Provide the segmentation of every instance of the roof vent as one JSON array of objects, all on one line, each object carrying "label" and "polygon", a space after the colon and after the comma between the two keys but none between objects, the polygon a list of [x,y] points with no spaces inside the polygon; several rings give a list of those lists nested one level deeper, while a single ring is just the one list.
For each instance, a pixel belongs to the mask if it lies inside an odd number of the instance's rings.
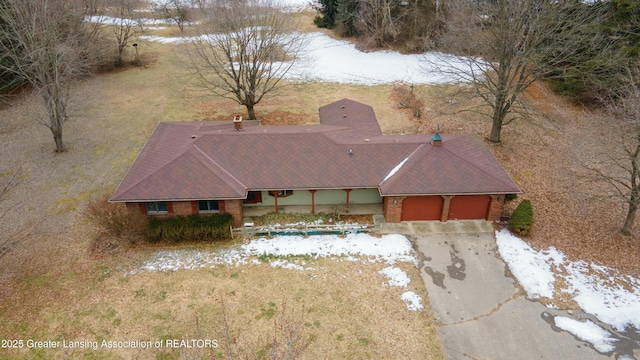
[{"label": "roof vent", "polygon": [[431,138],[431,145],[436,146],[442,146],[442,139],[439,133],[439,125],[438,123],[436,132]]},{"label": "roof vent", "polygon": [[349,116],[345,114],[344,116],[343,114],[343,118],[347,118]]},{"label": "roof vent", "polygon": [[243,130],[242,116],[240,115],[236,115],[233,120],[235,130]]},{"label": "roof vent", "polygon": [[195,135],[191,135],[191,138],[194,139],[198,136]]},{"label": "roof vent", "polygon": [[370,142],[370,139],[369,138],[365,138],[364,141],[366,142]]}]

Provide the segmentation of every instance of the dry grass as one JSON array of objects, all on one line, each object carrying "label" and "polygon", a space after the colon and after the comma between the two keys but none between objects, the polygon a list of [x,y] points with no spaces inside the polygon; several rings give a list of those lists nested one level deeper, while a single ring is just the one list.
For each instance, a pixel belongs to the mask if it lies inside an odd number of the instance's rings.
[{"label": "dry grass", "polygon": [[[98,262],[86,273],[70,272],[57,277],[41,276],[24,279],[21,290],[8,300],[8,305],[18,309],[19,313],[3,315],[3,338],[26,337],[42,339],[135,340],[193,339],[217,339],[221,347],[213,352],[222,358],[224,342],[221,300],[225,303],[232,333],[236,334],[241,347],[253,354],[268,347],[273,328],[273,317],[284,301],[305,324],[303,335],[312,339],[303,359],[332,358],[392,358],[396,357],[420,359],[441,358],[439,341],[429,312],[409,312],[399,297],[405,289],[381,286],[385,279],[376,272],[387,265],[323,259],[306,261],[314,270],[303,271],[271,268],[268,263],[201,270],[180,271],[169,273],[147,273],[125,276],[115,267],[136,265],[130,256]],[[157,353],[164,353],[176,359],[181,351],[168,349],[154,350],[103,350],[88,350],[83,351],[57,350],[39,352],[46,357],[119,356],[125,358],[155,358]],[[403,266],[412,278],[411,290],[426,296],[417,270],[411,266]],[[36,354],[34,351],[13,351],[12,354]],[[82,288],[76,286],[77,281],[86,285]]]},{"label": "dry grass", "polygon": [[[157,340],[174,337],[223,339],[220,332],[221,298],[225,301],[233,320],[233,325],[249,348],[257,351],[266,347],[268,333],[274,328],[272,320],[255,318],[274,304],[279,305],[284,301],[294,310],[305,308],[305,330],[313,340],[304,358],[444,358],[442,348],[428,308],[420,313],[408,311],[399,296],[405,289],[382,286],[384,279],[378,272],[383,264],[364,264],[334,260],[318,260],[313,263],[314,271],[273,269],[266,264],[168,273],[145,273],[124,277],[124,269],[134,268],[158,248],[140,244],[114,248],[108,239],[100,239],[97,227],[82,214],[87,203],[101,194],[113,191],[132,163],[158,122],[223,119],[246,111],[232,102],[212,97],[198,89],[189,74],[181,69],[179,50],[172,46],[142,42],[139,51],[153,61],[146,67],[129,67],[84,81],[73,89],[72,118],[65,129],[66,153],[54,155],[50,132],[35,121],[43,115],[39,97],[29,94],[13,99],[12,105],[0,109],[0,175],[5,176],[22,167],[20,182],[2,208],[13,209],[0,226],[4,229],[34,228],[36,234],[0,260],[0,337],[45,340]],[[396,111],[387,99],[391,86],[366,87],[336,84],[303,84],[288,87],[257,106],[257,115],[267,123],[317,123],[317,107],[345,97],[373,104],[385,131],[402,132],[407,124],[402,113]],[[92,351],[54,350],[3,351],[0,357],[23,357],[186,358],[194,355],[165,349],[161,351],[111,350]],[[417,268],[401,265],[413,279],[410,288],[421,296],[425,303],[428,299]],[[227,245],[179,244],[180,248],[216,248]]]}]

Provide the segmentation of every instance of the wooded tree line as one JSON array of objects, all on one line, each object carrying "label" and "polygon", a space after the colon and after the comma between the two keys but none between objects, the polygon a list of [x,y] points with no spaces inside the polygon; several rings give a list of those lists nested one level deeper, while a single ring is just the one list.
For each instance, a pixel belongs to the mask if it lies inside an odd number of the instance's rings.
[{"label": "wooded tree line", "polygon": [[[555,90],[580,101],[592,101],[615,84],[611,82],[612,74],[620,72],[625,59],[637,58],[640,52],[640,2],[633,0],[598,0],[589,2],[576,0],[546,1],[538,0],[406,0],[399,1],[383,0],[321,0],[315,22],[317,26],[331,29],[342,37],[358,37],[369,48],[393,47],[405,52],[421,52],[427,50],[435,50],[462,55],[492,57],[481,44],[488,44],[488,36],[493,36],[494,45],[507,46],[509,51],[517,52],[523,50],[524,42],[529,42],[528,46],[535,46],[536,57],[526,59],[537,67],[536,73],[550,79]],[[508,44],[506,37],[510,37],[516,44]]]},{"label": "wooded tree line", "polygon": [[319,0],[318,15],[313,21],[318,27],[332,29],[340,36],[349,37],[359,37],[369,48],[381,48],[392,44],[398,45],[403,52],[419,52],[436,47],[435,41],[442,26],[439,1],[423,0]]}]

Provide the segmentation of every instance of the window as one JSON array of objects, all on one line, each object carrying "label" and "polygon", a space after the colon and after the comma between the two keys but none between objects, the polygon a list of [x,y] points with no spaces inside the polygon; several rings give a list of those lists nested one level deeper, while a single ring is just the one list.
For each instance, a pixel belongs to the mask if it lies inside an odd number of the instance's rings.
[{"label": "window", "polygon": [[293,195],[293,190],[280,190],[278,191],[271,191],[268,193],[272,196],[276,196],[274,195],[277,194],[277,197],[285,197]]},{"label": "window", "polygon": [[167,202],[149,202],[145,204],[146,206],[146,210],[147,214],[167,214],[168,212]]},{"label": "window", "polygon": [[198,201],[198,208],[200,213],[215,212],[219,212],[219,204],[217,200],[202,200]]}]

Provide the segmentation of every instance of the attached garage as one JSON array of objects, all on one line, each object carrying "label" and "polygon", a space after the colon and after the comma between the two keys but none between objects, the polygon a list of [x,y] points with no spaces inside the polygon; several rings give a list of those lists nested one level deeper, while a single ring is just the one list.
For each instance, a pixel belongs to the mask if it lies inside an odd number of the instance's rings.
[{"label": "attached garage", "polygon": [[402,203],[402,211],[401,220],[404,221],[433,220],[440,220],[441,218],[444,200],[442,196],[436,195],[438,196],[411,196],[404,199]]},{"label": "attached garage", "polygon": [[458,195],[451,199],[448,219],[453,220],[486,219],[489,212],[489,208],[491,199],[489,195]]}]

